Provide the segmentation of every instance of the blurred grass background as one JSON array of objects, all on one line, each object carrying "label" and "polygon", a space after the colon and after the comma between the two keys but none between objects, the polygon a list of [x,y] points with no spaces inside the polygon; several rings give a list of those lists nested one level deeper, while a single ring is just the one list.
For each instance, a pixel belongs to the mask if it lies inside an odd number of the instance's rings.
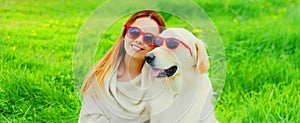
[{"label": "blurred grass background", "polygon": [[[227,61],[226,82],[223,92],[216,108],[216,115],[220,122],[299,122],[300,112],[300,71],[300,53],[299,49],[300,43],[300,0],[225,0],[221,2],[214,0],[193,0],[205,10],[215,24],[223,40]],[[53,1],[37,0],[26,0],[22,1],[12,0],[0,0],[0,122],[77,122],[81,104],[74,86],[72,71],[72,61],[73,49],[77,34],[81,26],[88,17],[104,0],[69,1],[57,0]],[[165,19],[168,27],[179,25],[178,21],[174,21],[172,16],[165,14]],[[119,36],[119,30],[115,33],[109,33],[105,36],[113,40]],[[100,54],[106,49],[97,49]]]}]

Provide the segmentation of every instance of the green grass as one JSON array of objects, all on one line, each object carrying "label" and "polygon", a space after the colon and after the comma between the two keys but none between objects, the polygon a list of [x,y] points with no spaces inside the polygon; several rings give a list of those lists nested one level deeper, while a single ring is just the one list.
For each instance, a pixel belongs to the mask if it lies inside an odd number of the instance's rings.
[{"label": "green grass", "polygon": [[[227,67],[225,88],[216,107],[216,115],[220,122],[299,122],[300,118],[300,72],[300,6],[300,2],[296,0],[265,0],[259,1],[249,0],[245,1],[235,0],[226,0],[222,2],[215,0],[195,0],[207,13],[215,24],[222,38],[226,53]],[[38,1],[28,0],[24,1],[10,0],[0,0],[0,122],[77,122],[81,103],[77,95],[77,91],[74,85],[72,69],[72,61],[73,49],[77,34],[81,26],[92,12],[101,4],[104,0],[92,1]],[[167,16],[167,25],[180,26],[179,21],[174,21],[174,17]],[[120,34],[113,33],[116,28],[111,28],[111,33],[104,35],[112,40]],[[98,59],[107,49],[97,49]],[[108,48],[111,44],[104,46]]]}]

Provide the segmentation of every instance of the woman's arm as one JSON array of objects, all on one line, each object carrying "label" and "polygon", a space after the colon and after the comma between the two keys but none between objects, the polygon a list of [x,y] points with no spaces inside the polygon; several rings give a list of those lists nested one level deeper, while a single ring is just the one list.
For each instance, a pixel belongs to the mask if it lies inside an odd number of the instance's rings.
[{"label": "woman's arm", "polygon": [[99,108],[99,105],[97,105],[95,100],[93,99],[91,95],[87,94],[85,94],[84,99],[82,103],[82,105],[79,118],[78,123],[109,123],[109,122],[108,118],[104,115],[103,111]]}]

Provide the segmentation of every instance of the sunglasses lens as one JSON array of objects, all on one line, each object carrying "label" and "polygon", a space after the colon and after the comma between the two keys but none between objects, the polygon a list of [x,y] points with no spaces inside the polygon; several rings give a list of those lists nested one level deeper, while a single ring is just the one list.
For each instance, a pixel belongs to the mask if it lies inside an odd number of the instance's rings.
[{"label": "sunglasses lens", "polygon": [[138,29],[134,28],[129,28],[128,30],[128,34],[129,38],[130,38],[134,39],[139,37],[140,35],[140,31]]},{"label": "sunglasses lens", "polygon": [[162,45],[162,38],[157,37],[157,38],[154,39],[154,44],[153,45],[157,47],[158,47]]},{"label": "sunglasses lens", "polygon": [[179,41],[175,39],[167,39],[166,42],[167,47],[171,49],[174,49],[178,47],[179,43]]},{"label": "sunglasses lens", "polygon": [[153,42],[153,37],[155,37],[151,34],[145,34],[144,36],[144,40],[147,45],[151,45],[152,46],[153,45],[152,40]]}]

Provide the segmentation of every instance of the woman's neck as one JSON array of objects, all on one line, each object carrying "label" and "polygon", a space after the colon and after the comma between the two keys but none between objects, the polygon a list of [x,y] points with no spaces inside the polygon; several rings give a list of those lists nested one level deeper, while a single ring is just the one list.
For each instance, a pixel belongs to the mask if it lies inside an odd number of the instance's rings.
[{"label": "woman's neck", "polygon": [[131,80],[140,74],[143,66],[144,64],[144,60],[142,59],[137,59],[132,57],[127,54],[126,53],[118,68],[118,80],[121,81],[129,81]]}]

